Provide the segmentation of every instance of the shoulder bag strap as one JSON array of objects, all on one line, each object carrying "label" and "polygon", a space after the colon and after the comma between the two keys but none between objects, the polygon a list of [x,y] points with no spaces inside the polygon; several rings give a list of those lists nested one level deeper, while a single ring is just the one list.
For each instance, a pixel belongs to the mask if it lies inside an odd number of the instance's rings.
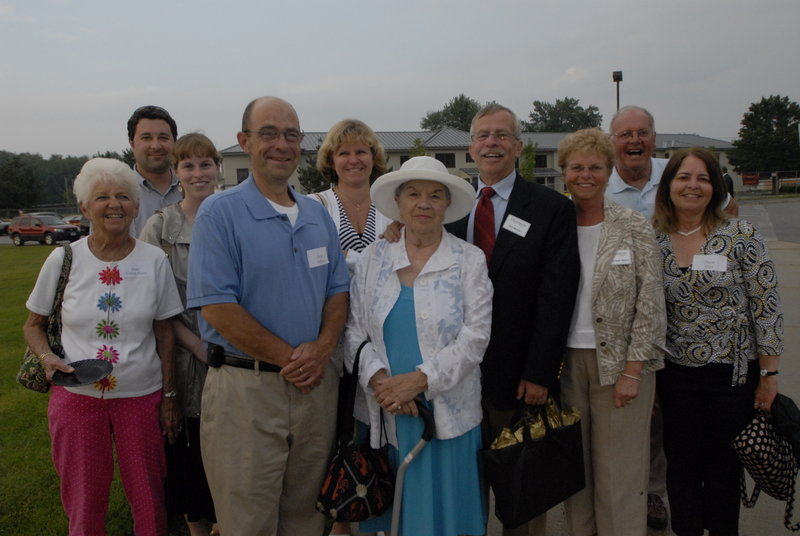
[{"label": "shoulder bag strap", "polygon": [[313,196],[326,208],[324,209],[329,210],[329,205],[327,200],[324,195],[321,194],[323,193],[316,192],[308,195]]},{"label": "shoulder bag strap", "polygon": [[362,341],[357,351],[354,361],[352,373],[348,373],[345,366],[342,378],[340,382],[340,391],[337,420],[337,436],[340,442],[346,443],[353,439],[355,429],[353,413],[354,411],[356,394],[358,390],[358,375],[360,356],[362,350],[369,340],[369,339]]},{"label": "shoulder bag strap", "polygon": [[64,257],[57,285],[52,311],[47,324],[46,332],[51,350],[62,359],[64,357],[61,342],[61,308],[66,284],[70,273],[72,261],[72,247],[68,244],[64,246]]}]

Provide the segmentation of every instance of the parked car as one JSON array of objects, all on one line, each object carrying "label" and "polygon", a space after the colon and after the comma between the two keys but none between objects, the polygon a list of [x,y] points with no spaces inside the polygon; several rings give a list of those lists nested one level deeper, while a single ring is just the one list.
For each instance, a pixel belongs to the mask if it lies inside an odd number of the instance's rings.
[{"label": "parked car", "polygon": [[11,222],[3,220],[0,220],[0,236],[7,235],[8,235],[8,228]]},{"label": "parked car", "polygon": [[24,214],[13,218],[8,230],[14,245],[21,246],[27,241],[37,241],[43,244],[52,245],[59,241],[68,240],[72,242],[80,238],[80,232],[77,226],[65,223],[59,216],[47,215]]},{"label": "parked car", "polygon": [[81,236],[88,236],[90,229],[90,223],[88,219],[82,214],[77,214],[75,215],[67,216],[63,219],[68,223],[79,227]]}]

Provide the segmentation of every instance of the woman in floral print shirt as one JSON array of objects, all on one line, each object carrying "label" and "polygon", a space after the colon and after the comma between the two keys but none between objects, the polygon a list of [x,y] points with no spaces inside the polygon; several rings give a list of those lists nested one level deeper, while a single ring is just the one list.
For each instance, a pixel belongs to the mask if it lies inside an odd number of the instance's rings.
[{"label": "woman in floral print shirt", "polygon": [[63,248],[55,249],[44,264],[26,306],[30,312],[24,328],[26,343],[40,356],[49,380],[55,371],[72,372],[71,362],[94,358],[111,362],[115,366],[108,377],[91,385],[76,387],[53,387],[48,412],[54,464],[61,479],[61,499],[69,521],[71,535],[105,535],[104,521],[116,457],[126,495],[130,502],[136,535],[167,535],[167,523],[164,505],[164,480],[166,471],[162,435],[174,442],[179,415],[174,396],[173,364],[174,338],[170,319],[183,310],[171,269],[161,249],[130,237],[130,227],[138,211],[139,187],[134,173],[124,164],[116,160],[96,158],[87,162],[74,182],[74,191],[83,213],[91,222],[91,235],[72,244],[73,260],[62,304],[62,342],[65,358],[59,359],[48,346],[44,330],[52,305],[63,258]]}]

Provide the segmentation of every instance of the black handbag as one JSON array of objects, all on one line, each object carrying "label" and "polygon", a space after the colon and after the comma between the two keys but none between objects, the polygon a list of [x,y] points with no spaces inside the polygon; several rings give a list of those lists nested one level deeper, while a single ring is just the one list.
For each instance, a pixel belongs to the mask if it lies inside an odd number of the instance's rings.
[{"label": "black handbag", "polygon": [[[495,496],[495,514],[505,527],[515,528],[537,517],[585,487],[581,429],[579,420],[570,424],[554,427],[548,416],[547,406],[561,415],[554,400],[549,397],[547,405],[525,406],[516,412],[504,434],[517,432],[517,437],[521,426],[522,441],[499,448],[490,448],[481,450],[485,474]],[[544,436],[536,438],[531,437],[531,426],[539,418],[544,425]]]},{"label": "black handbag", "polygon": [[[61,342],[61,308],[65,286],[71,269],[72,257],[72,250],[69,244],[64,246],[64,257],[60,274],[57,285],[52,311],[49,317],[45,331],[51,351],[60,358],[65,358]],[[45,371],[40,358],[27,346],[21,364],[15,379],[23,386],[36,392],[47,393],[52,385],[47,381]]]},{"label": "black handbag", "polygon": [[[774,425],[772,415],[762,411],[756,411],[754,418],[733,440],[732,445],[742,463],[740,478],[740,489],[742,504],[749,509],[755,506],[761,490],[778,500],[785,501],[784,526],[791,531],[800,531],[800,523],[792,524],[795,489],[798,467],[788,440],[780,434]],[[744,472],[745,468],[755,482],[752,494],[748,499]]]},{"label": "black handbag", "polygon": [[771,411],[773,418],[773,422],[779,433],[785,437],[790,443],[796,461],[800,467],[800,410],[792,399],[785,395],[778,393],[773,402]]},{"label": "black handbag", "polygon": [[[317,498],[316,509],[325,516],[336,521],[356,522],[374,518],[388,509],[393,503],[395,479],[388,461],[388,445],[376,450],[370,447],[369,438],[359,442],[354,433],[355,423],[353,413],[358,382],[358,372],[360,353],[368,341],[364,341],[357,350],[352,374],[344,371],[340,386],[340,392],[337,422],[337,437],[329,467]],[[385,430],[381,421],[383,435]]]}]

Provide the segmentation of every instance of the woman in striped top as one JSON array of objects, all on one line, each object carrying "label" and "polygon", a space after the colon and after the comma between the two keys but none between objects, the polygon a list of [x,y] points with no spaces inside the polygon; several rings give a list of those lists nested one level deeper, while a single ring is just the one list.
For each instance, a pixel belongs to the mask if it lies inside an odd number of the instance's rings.
[{"label": "woman in striped top", "polygon": [[[346,262],[351,276],[364,248],[377,239],[392,221],[379,212],[371,202],[370,187],[373,181],[386,172],[385,153],[372,129],[360,120],[344,119],[331,128],[319,149],[317,157],[317,168],[331,183],[331,189],[309,195],[313,199],[320,201],[327,209],[337,228],[341,246],[346,258]],[[329,536],[350,535],[349,523],[335,522]],[[360,392],[355,414],[361,423],[368,422],[363,397]],[[337,359],[341,360],[342,345],[337,348]]]},{"label": "woman in striped top", "polygon": [[379,236],[391,221],[377,210],[370,200],[370,186],[375,179],[386,172],[385,153],[372,129],[360,120],[346,119],[334,125],[329,131],[318,152],[317,159],[317,169],[333,184],[330,189],[310,195],[327,208],[338,230],[341,245],[351,274],[362,250]]}]

